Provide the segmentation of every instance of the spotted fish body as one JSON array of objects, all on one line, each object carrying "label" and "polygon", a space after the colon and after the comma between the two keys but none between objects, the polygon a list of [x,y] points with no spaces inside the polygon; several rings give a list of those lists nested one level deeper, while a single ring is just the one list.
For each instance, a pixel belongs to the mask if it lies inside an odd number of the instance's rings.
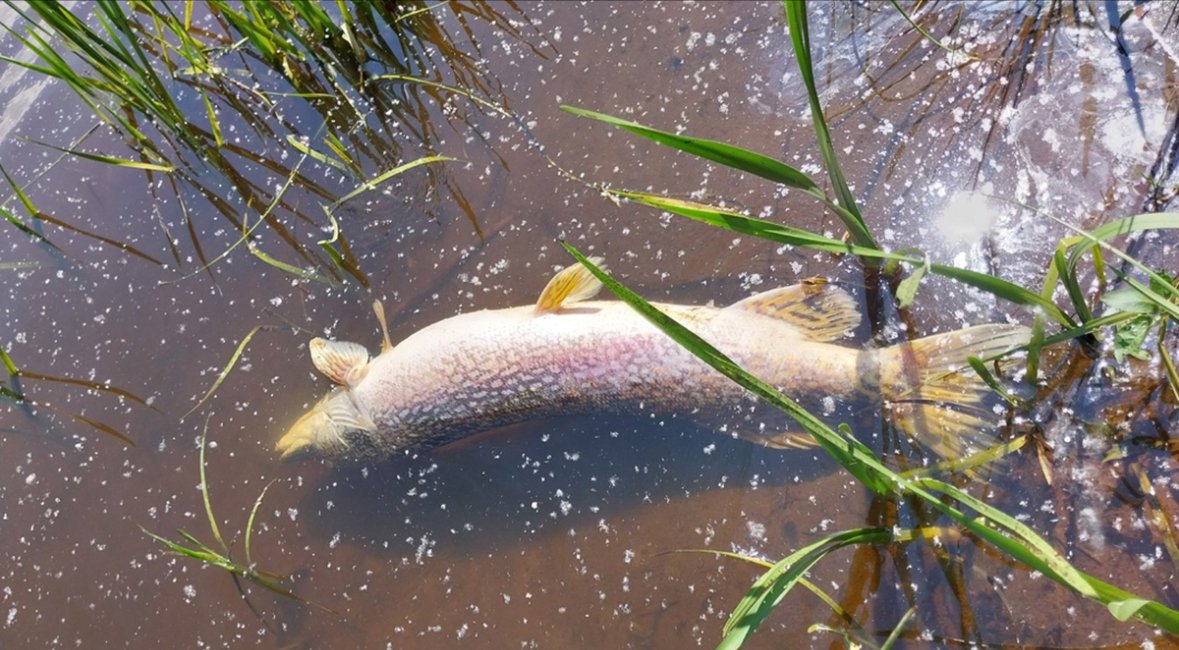
[{"label": "spotted fish body", "polygon": [[[584,300],[600,286],[577,265],[556,276],[537,305],[457,315],[424,328],[370,361],[359,345],[314,340],[311,347],[316,366],[341,384],[316,405],[278,442],[283,458],[320,457],[338,461],[371,462],[399,453],[427,450],[480,431],[532,418],[581,413],[734,413],[754,404],[750,394],[674,342],[623,302]],[[1026,329],[1005,325],[987,325],[878,350],[862,350],[832,343],[854,329],[861,321],[853,299],[840,288],[814,281],[760,294],[725,308],[652,303],[755,375],[793,397],[830,398],[838,402],[874,397],[948,427],[952,434],[979,427],[987,416],[975,408],[985,387],[960,375],[933,379],[971,356],[1000,352],[1027,339]],[[932,444],[941,454],[959,453],[942,432]],[[932,389],[942,402],[957,400],[952,409],[928,404]],[[773,445],[773,435],[760,440]]]}]

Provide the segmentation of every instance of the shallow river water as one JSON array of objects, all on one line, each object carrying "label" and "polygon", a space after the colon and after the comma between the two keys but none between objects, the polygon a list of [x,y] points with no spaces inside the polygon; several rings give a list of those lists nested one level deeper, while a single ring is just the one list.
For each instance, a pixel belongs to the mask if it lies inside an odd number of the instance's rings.
[{"label": "shallow river water", "polygon": [[[675,551],[707,548],[775,561],[830,532],[860,527],[950,526],[919,507],[876,497],[818,450],[776,450],[732,439],[684,418],[601,416],[528,421],[437,450],[366,467],[279,463],[273,446],[280,435],[331,386],[310,364],[306,341],[316,335],[360,342],[376,353],[382,340],[371,300],[384,301],[394,342],[453,314],[532,303],[555,270],[572,262],[559,240],[605,259],[614,275],[651,301],[723,305],[802,278],[826,275],[870,303],[859,261],[741,236],[603,195],[601,185],[717,204],[836,238],[843,225],[810,196],[672,150],[560,109],[566,104],[753,150],[826,179],[781,3],[455,2],[401,7],[425,10],[383,32],[388,59],[363,62],[364,75],[412,75],[463,88],[517,117],[510,118],[446,89],[386,79],[358,89],[346,75],[316,71],[326,97],[298,97],[289,79],[240,50],[219,54],[220,86],[180,69],[168,84],[188,122],[207,134],[211,128],[200,86],[220,115],[222,168],[187,150],[186,178],[67,156],[40,143],[122,158],[137,155],[62,82],[0,62],[0,164],[47,220],[32,219],[6,184],[4,207],[45,234],[52,247],[6,223],[0,230],[0,346],[23,373],[6,385],[37,404],[0,409],[0,648],[100,647],[425,648],[714,648],[727,617],[762,569],[730,557]],[[923,37],[891,4],[811,2],[808,7],[816,79],[839,158],[871,230],[886,249],[919,248],[936,261],[996,275],[1039,292],[1066,224],[1089,229],[1131,214],[1168,210],[1176,185],[1179,36],[1167,3],[1087,2],[900,4],[951,52]],[[1178,416],[1157,356],[1118,363],[1105,345],[1094,363],[1066,344],[1049,356],[1041,404],[1022,420],[1038,441],[972,479],[970,490],[1037,530],[1082,571],[1173,608],[1179,606],[1165,520],[1178,515],[1168,434]],[[880,644],[912,606],[901,647],[1177,647],[1176,639],[1138,622],[1126,622],[974,539],[944,527],[937,541],[843,550],[818,563],[808,579],[842,606],[853,626],[809,590],[792,591],[745,647],[844,647],[844,636],[812,626],[862,630]],[[909,309],[898,312],[888,295],[847,345],[886,343],[985,322],[1032,322],[1030,311],[944,279],[929,277]],[[244,564],[246,522],[260,492],[269,486],[254,521],[249,557],[308,603],[287,599],[194,559],[172,555],[140,528],[179,542],[178,528],[213,546],[198,474],[201,432],[207,432],[207,492],[222,536]],[[383,172],[428,154],[456,159],[417,167],[343,202],[334,213],[363,282],[338,270],[317,243],[332,234],[323,208]],[[1174,234],[1152,233],[1116,242],[1150,267],[1177,272]],[[287,133],[326,153],[328,133],[356,160],[357,175],[302,155]],[[228,49],[242,36],[197,3],[192,21]],[[874,451],[894,447],[874,413],[866,413],[855,432]],[[340,277],[329,284],[284,272],[251,253],[251,247],[292,266]],[[297,177],[249,244],[236,244],[290,176]],[[0,40],[0,55],[35,59],[10,33]],[[0,22],[24,35],[27,21],[6,3]],[[248,335],[250,341],[208,401],[200,403]],[[96,26],[89,2],[71,8]]]}]

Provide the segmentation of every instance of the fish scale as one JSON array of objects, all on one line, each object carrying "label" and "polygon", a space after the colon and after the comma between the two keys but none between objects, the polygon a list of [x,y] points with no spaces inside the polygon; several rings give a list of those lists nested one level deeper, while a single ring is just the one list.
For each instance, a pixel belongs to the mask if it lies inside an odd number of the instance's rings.
[{"label": "fish scale", "polygon": [[[776,447],[792,431],[759,431],[765,422],[745,421],[755,397],[684,349],[623,302],[591,300],[598,281],[575,264],[557,275],[535,305],[457,315],[427,327],[370,360],[364,348],[347,342],[312,341],[315,366],[340,384],[297,422],[277,444],[284,459],[317,457],[346,462],[372,462],[395,454],[426,451],[471,434],[528,419],[588,413],[686,414],[706,423],[725,421],[730,434]],[[859,326],[858,306],[848,293],[818,279],[761,293],[724,308],[652,303],[756,376],[800,402],[848,403],[866,398],[885,402],[900,428],[936,453],[953,457],[989,440],[995,426],[983,400],[989,389],[971,372],[952,372],[966,365],[966,358],[1000,353],[1028,341],[1028,328],[1004,324],[981,325],[881,349],[859,349],[835,342]]]}]

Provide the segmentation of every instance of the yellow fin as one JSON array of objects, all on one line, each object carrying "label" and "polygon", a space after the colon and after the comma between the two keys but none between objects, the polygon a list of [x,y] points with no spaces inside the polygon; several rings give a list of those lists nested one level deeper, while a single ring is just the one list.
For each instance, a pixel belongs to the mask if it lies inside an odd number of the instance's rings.
[{"label": "yellow fin", "polygon": [[811,278],[797,285],[787,286],[757,294],[736,303],[726,309],[745,310],[788,322],[807,338],[816,341],[830,341],[838,339],[855,329],[861,323],[861,315],[855,300],[845,291],[828,283],[823,278]]},{"label": "yellow fin", "polygon": [[343,341],[330,341],[320,338],[315,338],[308,344],[313,363],[318,370],[334,381],[345,386],[355,386],[364,377],[370,357],[369,352],[359,344]]},{"label": "yellow fin", "polygon": [[1018,325],[988,324],[928,337],[883,350],[899,373],[884,386],[886,407],[893,422],[912,440],[939,455],[948,458],[960,458],[992,446],[1002,418],[992,410],[991,390],[968,364],[967,357],[986,358],[1025,344],[1030,340],[1030,329]]},{"label": "yellow fin", "polygon": [[389,351],[393,348],[390,338],[383,303],[377,298],[373,303],[373,309],[381,327],[383,337],[381,353]]},{"label": "yellow fin", "polygon": [[[548,283],[538,299],[536,306],[536,313],[554,312],[559,311],[562,306],[586,300],[596,295],[602,287],[602,283],[583,266],[579,263],[575,263],[558,272]],[[590,257],[589,261],[600,268],[606,270],[602,257]]]}]

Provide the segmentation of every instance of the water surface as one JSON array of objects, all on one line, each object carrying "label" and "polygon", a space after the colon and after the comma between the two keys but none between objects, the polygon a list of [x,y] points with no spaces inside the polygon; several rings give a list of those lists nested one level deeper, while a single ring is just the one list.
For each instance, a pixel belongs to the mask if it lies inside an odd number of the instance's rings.
[{"label": "water surface", "polygon": [[[305,341],[321,335],[380,346],[371,300],[383,299],[395,341],[454,313],[532,303],[554,270],[570,262],[558,239],[605,258],[616,276],[651,300],[723,304],[809,276],[829,276],[863,298],[863,272],[856,261],[764,242],[606,199],[593,183],[718,203],[782,223],[840,237],[841,224],[810,197],[677,153],[560,110],[565,103],[752,149],[824,178],[805,94],[779,3],[463,3],[431,10],[387,40],[401,63],[368,61],[366,74],[413,74],[469,89],[520,118],[511,120],[452,93],[392,81],[348,94],[358,105],[280,96],[251,123],[218,102],[232,177],[189,154],[191,183],[67,156],[30,141],[68,147],[98,122],[69,89],[6,63],[0,73],[0,161],[41,211],[124,248],[43,221],[52,250],[11,227],[1,228],[4,332],[0,343],[22,370],[118,387],[149,405],[76,384],[21,377],[20,387],[41,406],[33,414],[5,404],[0,433],[0,647],[126,646],[667,648],[716,645],[726,618],[760,570],[735,560],[675,550],[716,549],[776,560],[827,533],[862,526],[917,526],[920,509],[879,500],[817,451],[783,452],[735,441],[683,418],[587,417],[528,422],[435,452],[364,468],[277,464],[275,440],[330,384],[310,367]],[[1175,36],[1163,4],[944,4],[914,12],[924,29],[981,61],[934,46],[888,5],[811,4],[811,36],[822,97],[841,160],[871,229],[888,249],[919,247],[935,259],[1040,287],[1065,222],[1087,229],[1130,214],[1168,209],[1175,185]],[[1051,486],[1031,445],[1004,463],[976,492],[1039,531],[1083,571],[1175,608],[1174,569],[1154,513],[1175,514],[1172,455],[1159,448],[1177,417],[1157,360],[1119,364],[1063,349],[1026,428],[1050,445]],[[809,577],[881,642],[911,606],[917,607],[903,646],[1173,647],[1176,641],[1137,623],[1118,624],[1106,611],[970,539],[946,530],[940,557],[925,543],[841,552],[820,563]],[[325,205],[357,188],[358,180],[297,152],[284,137],[295,132],[322,150],[326,119],[368,178],[426,154],[460,159],[419,168],[343,204],[335,215],[368,286],[342,276],[336,287],[286,274],[239,247],[205,271],[200,268],[232,246],[293,169],[301,174],[253,245],[289,264],[327,273]],[[945,280],[930,278],[910,310],[865,305],[873,315],[851,344],[885,343],[984,322],[1032,320],[1029,312]],[[178,527],[211,544],[199,487],[198,442],[207,429],[209,492],[221,531],[242,560],[246,518],[262,488],[274,481],[258,514],[250,550],[261,568],[290,576],[285,585],[338,616],[233,580],[224,571],[168,554],[138,527],[175,539]],[[838,647],[841,636],[807,629],[817,623],[847,627],[818,597],[800,589],[774,613],[749,647]],[[1175,270],[1174,235],[1152,235],[1122,243],[1147,265]],[[250,58],[226,55],[226,68],[251,66],[266,91],[293,92],[290,83]],[[78,148],[130,158],[121,136],[101,125]],[[262,326],[208,404],[186,418],[254,326]],[[192,83],[172,85],[192,123],[208,129],[203,102]],[[875,450],[896,446],[868,413],[856,433]],[[240,37],[199,11],[195,23],[232,41]],[[1131,441],[1128,459],[1105,462],[1112,441]],[[133,440],[131,448],[69,413],[103,424]],[[5,55],[28,56],[10,36],[0,44]],[[1136,467],[1156,485],[1153,498],[1144,497]],[[3,23],[23,31],[23,21],[5,6]],[[567,180],[545,157],[584,181]],[[15,198],[5,206],[27,220]]]}]

